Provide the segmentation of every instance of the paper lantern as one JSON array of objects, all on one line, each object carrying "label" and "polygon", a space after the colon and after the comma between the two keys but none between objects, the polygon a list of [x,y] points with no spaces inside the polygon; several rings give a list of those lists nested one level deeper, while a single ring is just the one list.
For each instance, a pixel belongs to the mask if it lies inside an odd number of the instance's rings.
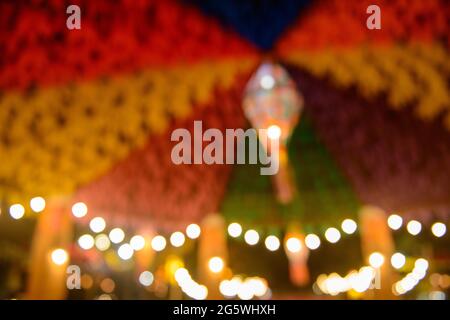
[{"label": "paper lantern", "polygon": [[[287,72],[281,65],[269,62],[265,62],[259,67],[246,86],[243,104],[244,113],[253,127],[258,130],[258,136],[262,145],[267,151],[272,152],[269,147],[268,139],[279,139],[279,151],[278,155],[279,165],[279,170],[274,176],[274,181],[278,200],[282,203],[287,203],[291,201],[294,194],[294,185],[291,177],[287,153],[287,142],[295,126],[298,122],[303,106],[303,98],[298,92],[294,83],[289,76]],[[260,129],[267,129],[267,131],[261,131]]]}]

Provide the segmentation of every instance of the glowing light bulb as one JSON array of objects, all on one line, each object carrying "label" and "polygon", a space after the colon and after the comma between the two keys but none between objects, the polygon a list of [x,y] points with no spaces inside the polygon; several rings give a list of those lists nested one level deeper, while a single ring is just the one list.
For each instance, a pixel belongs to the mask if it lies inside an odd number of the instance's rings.
[{"label": "glowing light bulb", "polygon": [[415,261],[415,268],[418,270],[422,271],[426,271],[428,269],[429,265],[428,261],[426,259],[420,258]]},{"label": "glowing light bulb", "polygon": [[145,271],[141,273],[139,277],[139,282],[144,286],[149,286],[153,283],[154,279],[154,278],[153,274],[149,271]]},{"label": "glowing light bulb", "polygon": [[44,198],[40,197],[35,197],[30,200],[30,206],[33,211],[37,213],[41,212],[45,209],[46,203]]},{"label": "glowing light bulb", "polygon": [[110,246],[110,241],[107,235],[103,234],[100,234],[96,236],[95,241],[95,245],[99,251],[106,251]]},{"label": "glowing light bulb", "polygon": [[373,252],[369,257],[369,264],[374,268],[378,268],[382,266],[384,262],[384,257],[381,253],[377,252]]},{"label": "glowing light bulb", "polygon": [[130,244],[133,249],[133,250],[137,251],[142,250],[145,246],[145,240],[143,236],[139,235],[134,235],[130,240]]},{"label": "glowing light bulb", "polygon": [[224,262],[222,258],[218,257],[213,257],[209,260],[208,265],[209,269],[214,273],[218,273],[222,271],[224,267]]},{"label": "glowing light bulb", "polygon": [[119,247],[118,252],[119,257],[123,260],[128,260],[133,256],[134,252],[133,247],[132,249],[131,245],[126,243],[127,244],[123,244]]},{"label": "glowing light bulb", "polygon": [[415,220],[411,220],[407,225],[407,231],[412,235],[418,235],[421,231],[422,227],[421,223]]},{"label": "glowing light bulb", "polygon": [[244,236],[245,242],[250,245],[254,245],[258,243],[259,241],[259,236],[258,232],[252,229],[251,229],[247,231]]},{"label": "glowing light bulb", "polygon": [[398,253],[393,254],[391,258],[391,264],[395,269],[399,269],[403,267],[404,266],[406,261],[406,257],[402,254],[397,252]]},{"label": "glowing light bulb", "polygon": [[94,247],[95,242],[94,238],[90,235],[88,234],[84,234],[78,239],[78,243],[81,248],[85,250],[88,250]]},{"label": "glowing light bulb", "polygon": [[115,228],[111,230],[109,234],[109,239],[110,237],[111,242],[117,244],[123,241],[125,237],[125,235],[124,231],[120,228]]},{"label": "glowing light bulb", "polygon": [[24,216],[25,212],[25,211],[24,207],[20,204],[14,204],[10,207],[9,211],[10,215],[12,218],[17,220],[22,218]]},{"label": "glowing light bulb", "polygon": [[171,234],[170,240],[171,244],[175,247],[181,247],[185,242],[185,237],[183,233],[179,232],[175,232]]},{"label": "glowing light bulb", "polygon": [[89,225],[91,230],[96,233],[98,233],[102,232],[105,228],[106,227],[106,223],[104,219],[100,217],[96,217],[91,220]]},{"label": "glowing light bulb", "polygon": [[59,248],[54,250],[53,250],[51,254],[51,258],[54,264],[58,265],[62,265],[67,262],[68,258],[68,254],[67,253],[64,249]]},{"label": "glowing light bulb", "polygon": [[431,229],[434,236],[438,237],[442,237],[446,232],[446,225],[440,222],[437,222],[432,225],[432,229]]},{"label": "glowing light bulb", "polygon": [[321,243],[320,239],[317,235],[313,234],[308,234],[305,238],[305,244],[309,249],[313,250],[318,249]]},{"label": "glowing light bulb", "polygon": [[242,232],[242,228],[240,224],[238,223],[231,223],[228,227],[228,232],[231,237],[236,238],[240,236]]},{"label": "glowing light bulb", "polygon": [[269,139],[274,140],[279,139],[281,135],[281,130],[279,126],[275,125],[271,125],[268,129],[267,131],[267,135]]},{"label": "glowing light bulb", "polygon": [[77,202],[79,203],[75,203],[72,207],[72,214],[77,218],[81,218],[85,216],[88,212],[88,209],[85,203],[81,202]]},{"label": "glowing light bulb", "polygon": [[201,233],[201,230],[199,225],[195,224],[191,224],[187,226],[186,231],[186,235],[191,239],[195,239],[199,237]]},{"label": "glowing light bulb", "polygon": [[293,253],[297,253],[301,251],[302,247],[302,243],[301,243],[300,239],[294,237],[290,237],[292,238],[287,239],[286,243],[286,247],[288,250],[289,251]]},{"label": "glowing light bulb", "polygon": [[275,251],[279,249],[280,245],[280,241],[276,236],[272,235],[269,235],[265,240],[265,245],[267,249],[271,251]]},{"label": "glowing light bulb", "polygon": [[261,87],[266,90],[269,90],[273,88],[275,84],[275,79],[270,75],[265,75],[261,77],[260,82]]},{"label": "glowing light bulb", "polygon": [[355,221],[351,219],[346,219],[342,222],[341,226],[342,230],[347,234],[352,234],[356,231],[357,227],[357,225]]},{"label": "glowing light bulb", "polygon": [[340,231],[335,228],[328,228],[325,233],[325,237],[330,243],[334,243],[338,242],[341,237]]},{"label": "glowing light bulb", "polygon": [[399,215],[393,214],[388,217],[388,226],[393,230],[397,230],[401,227],[403,223],[403,220]]},{"label": "glowing light bulb", "polygon": [[163,236],[159,235],[153,238],[151,242],[151,247],[152,245],[153,250],[158,251],[158,252],[164,250],[166,246],[166,240]]}]

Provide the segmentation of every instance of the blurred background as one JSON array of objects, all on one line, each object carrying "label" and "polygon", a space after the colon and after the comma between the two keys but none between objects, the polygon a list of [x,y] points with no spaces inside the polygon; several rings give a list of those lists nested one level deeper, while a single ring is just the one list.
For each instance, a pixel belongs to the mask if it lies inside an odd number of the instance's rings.
[{"label": "blurred background", "polygon": [[[447,231],[450,214],[450,5],[444,0],[386,0],[370,1],[306,0],[258,1],[170,0],[64,1],[0,1],[0,299],[448,299],[450,282],[450,241]],[[171,159],[173,129],[185,128],[193,133],[195,119],[203,121],[203,129],[269,128],[269,138],[280,140],[280,172],[274,176],[260,175],[260,164],[175,165]],[[66,8],[75,3],[81,10],[81,29],[68,30]],[[381,10],[381,29],[367,29],[368,7],[375,3]]]}]

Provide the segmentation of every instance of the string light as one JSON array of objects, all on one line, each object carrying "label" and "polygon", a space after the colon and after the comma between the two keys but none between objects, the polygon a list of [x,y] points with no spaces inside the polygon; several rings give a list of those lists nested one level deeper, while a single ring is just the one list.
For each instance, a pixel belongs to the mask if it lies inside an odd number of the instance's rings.
[{"label": "string light", "polygon": [[342,222],[341,226],[342,230],[347,234],[352,234],[356,231],[357,227],[357,225],[355,221],[351,219],[346,219]]},{"label": "string light", "polygon": [[191,239],[195,239],[199,237],[201,233],[201,229],[200,229],[199,225],[195,224],[191,224],[187,226],[186,231],[186,235]]},{"label": "string light", "polygon": [[219,273],[223,270],[224,266],[224,262],[222,258],[218,257],[212,257],[208,262],[208,266],[211,272],[212,271],[214,273]]},{"label": "string light", "polygon": [[10,216],[14,219],[18,220],[22,218],[24,216],[25,212],[25,211],[24,207],[20,204],[13,204],[10,208],[9,210]]},{"label": "string light", "polygon": [[442,237],[446,232],[446,225],[440,222],[437,222],[433,224],[431,229],[434,236],[438,237]]},{"label": "string light", "polygon": [[406,257],[402,254],[397,252],[398,253],[394,253],[391,257],[391,264],[395,269],[399,269],[403,267],[404,266],[406,261]]},{"label": "string light", "polygon": [[76,202],[72,207],[72,212],[73,216],[77,218],[81,218],[85,216],[88,212],[88,209],[85,203],[81,202]]},{"label": "string light", "polygon": [[170,239],[171,244],[175,247],[181,247],[185,242],[185,238],[184,234],[178,231],[171,234]]},{"label": "string light", "polygon": [[325,233],[325,237],[330,243],[334,243],[338,242],[341,237],[340,231],[335,228],[331,227],[333,228],[328,228]]},{"label": "string light", "polygon": [[265,245],[267,249],[271,251],[275,251],[279,249],[280,245],[280,241],[277,237],[273,235],[269,235],[265,240]]},{"label": "string light", "polygon": [[374,268],[380,268],[384,263],[384,257],[382,254],[378,252],[373,252],[369,257],[369,264]]},{"label": "string light", "polygon": [[139,279],[139,283],[146,287],[151,286],[152,282],[153,284],[154,278],[153,274],[149,271],[144,271],[140,274]]},{"label": "string light", "polygon": [[86,235],[82,235],[78,240],[78,243],[81,248],[85,250],[88,250],[94,247],[95,242],[94,238],[90,235],[88,234],[84,234]]},{"label": "string light", "polygon": [[46,204],[45,199],[41,197],[35,197],[30,200],[30,207],[34,212],[38,213],[42,212],[45,208]]},{"label": "string light", "polygon": [[387,222],[388,222],[388,226],[393,230],[397,230],[401,227],[403,223],[403,219],[398,215],[397,214],[393,214],[389,216]]},{"label": "string light", "polygon": [[110,240],[107,235],[103,234],[100,234],[96,236],[95,241],[95,245],[99,251],[106,251],[110,246]]},{"label": "string light", "polygon": [[244,236],[245,242],[250,245],[256,245],[259,241],[259,236],[258,232],[252,229],[251,229],[247,231],[246,232]]},{"label": "string light", "polygon": [[116,244],[120,243],[124,240],[125,236],[125,235],[124,231],[120,228],[115,228],[111,230],[109,234],[109,239],[110,237],[111,242]]},{"label": "string light", "polygon": [[145,240],[143,236],[139,235],[134,235],[130,240],[130,245],[133,249],[133,250],[137,251],[142,250],[145,246]]},{"label": "string light", "polygon": [[302,244],[299,238],[292,237],[288,239],[287,238],[286,245],[287,250],[293,253],[297,253],[301,251],[302,248]]},{"label": "string light", "polygon": [[201,285],[194,281],[190,275],[187,269],[183,268],[178,268],[174,274],[175,279],[180,287],[181,287],[182,291],[190,297],[197,300],[203,300],[207,298],[208,290],[205,285]]},{"label": "string light", "polygon": [[67,253],[64,249],[59,248],[54,250],[53,250],[51,254],[51,258],[54,264],[58,265],[62,265],[67,262],[68,258],[68,254]]},{"label": "string light", "polygon": [[101,232],[105,229],[106,225],[105,221],[103,218],[99,217],[96,217],[91,220],[89,225],[91,230],[96,233],[100,233]]},{"label": "string light", "polygon": [[421,231],[422,228],[421,223],[415,220],[411,220],[407,225],[407,231],[412,235],[418,235]]},{"label": "string light", "polygon": [[133,247],[132,249],[131,245],[126,243],[127,244],[123,244],[119,247],[118,252],[119,257],[123,260],[128,260],[133,256],[134,252]]},{"label": "string light", "polygon": [[151,247],[152,245],[153,250],[158,251],[158,252],[164,250],[166,246],[166,240],[163,236],[159,235],[153,238],[151,242]]},{"label": "string light", "polygon": [[242,233],[242,228],[240,224],[238,223],[231,223],[228,227],[228,232],[231,237],[235,238],[239,237]]},{"label": "string light", "polygon": [[317,235],[313,234],[308,234],[305,238],[305,244],[309,249],[313,250],[318,249],[321,243],[320,239]]}]

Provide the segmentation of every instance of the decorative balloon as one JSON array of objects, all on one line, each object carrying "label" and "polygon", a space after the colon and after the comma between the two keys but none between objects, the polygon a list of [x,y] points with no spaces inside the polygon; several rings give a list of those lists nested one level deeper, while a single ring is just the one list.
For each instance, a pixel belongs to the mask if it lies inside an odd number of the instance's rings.
[{"label": "decorative balloon", "polygon": [[287,72],[281,65],[270,62],[263,62],[247,84],[243,101],[243,106],[244,112],[254,129],[267,129],[267,134],[261,130],[257,130],[260,142],[267,151],[272,152],[268,148],[267,138],[272,139],[279,139],[279,172],[273,177],[278,199],[281,203],[288,203],[292,200],[295,188],[291,177],[287,151],[287,143],[293,129],[298,122],[303,106],[303,98],[296,88],[294,83],[291,79]]}]

